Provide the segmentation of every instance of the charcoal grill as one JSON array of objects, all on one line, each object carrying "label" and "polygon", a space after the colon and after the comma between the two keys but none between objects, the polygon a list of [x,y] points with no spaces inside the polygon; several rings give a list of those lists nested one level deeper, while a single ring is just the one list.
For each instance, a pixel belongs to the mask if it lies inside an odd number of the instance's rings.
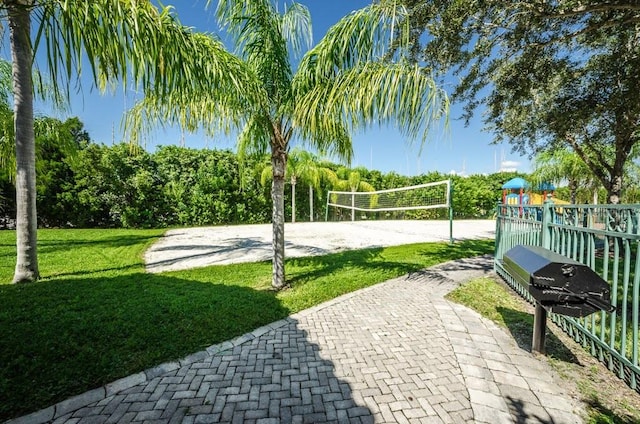
[{"label": "charcoal grill", "polygon": [[536,302],[536,309],[534,321],[533,350],[544,353],[544,336],[546,332],[546,319],[547,311],[573,317],[583,317],[601,310],[612,312],[615,308],[610,301],[610,286],[589,267],[579,262],[544,248],[536,246],[517,245],[505,253],[503,257],[503,267],[513,278],[526,287]]}]

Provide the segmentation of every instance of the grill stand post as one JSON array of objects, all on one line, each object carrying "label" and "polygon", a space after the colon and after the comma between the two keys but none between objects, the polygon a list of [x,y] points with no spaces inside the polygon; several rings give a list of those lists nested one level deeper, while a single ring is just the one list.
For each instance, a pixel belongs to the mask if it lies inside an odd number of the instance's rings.
[{"label": "grill stand post", "polygon": [[532,347],[532,351],[537,352],[541,354],[545,354],[545,342],[546,330],[547,312],[545,308],[537,301],[535,307],[534,321],[533,332]]}]

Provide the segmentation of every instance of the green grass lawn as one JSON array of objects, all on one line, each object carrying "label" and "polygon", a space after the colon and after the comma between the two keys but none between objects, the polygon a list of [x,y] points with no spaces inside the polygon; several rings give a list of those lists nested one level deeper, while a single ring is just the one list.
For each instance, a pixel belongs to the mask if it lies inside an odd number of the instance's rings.
[{"label": "green grass lawn", "polygon": [[493,252],[493,240],[465,241],[454,244],[432,243],[344,252],[330,255],[286,260],[287,278],[290,288],[278,293],[270,291],[271,266],[268,262],[211,267],[160,274],[145,274],[142,257],[146,248],[161,236],[162,230],[40,230],[39,235],[39,256],[42,281],[25,285],[10,285],[15,263],[15,231],[0,231],[0,284],[0,349],[0,421],[34,411],[119,378],[165,362],[177,359],[345,293],[445,261]]}]

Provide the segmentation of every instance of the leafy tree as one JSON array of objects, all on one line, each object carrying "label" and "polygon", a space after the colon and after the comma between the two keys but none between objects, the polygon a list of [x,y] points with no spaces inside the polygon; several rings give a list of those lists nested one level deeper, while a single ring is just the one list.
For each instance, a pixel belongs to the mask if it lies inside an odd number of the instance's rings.
[{"label": "leafy tree", "polygon": [[624,203],[640,203],[640,166],[634,161],[630,162],[625,170],[625,179],[626,183],[622,195],[622,199]]},{"label": "leafy tree", "polygon": [[[34,81],[31,73],[38,48],[46,50],[41,57],[46,58],[46,70],[50,73],[54,92],[67,87],[69,79],[80,74],[80,64],[85,63],[85,53],[95,83],[104,90],[109,82],[119,79],[152,91],[160,98],[165,98],[174,92],[174,87],[187,83],[203,89],[199,82],[213,83],[221,78],[237,78],[231,70],[222,66],[215,69],[196,63],[205,51],[220,50],[222,43],[215,43],[208,37],[198,36],[180,25],[169,8],[158,9],[150,0],[120,0],[115,8],[113,0],[6,0],[0,4],[1,18],[8,22],[12,64],[16,154],[16,197],[17,261],[13,282],[31,281],[38,278],[35,149],[33,106]],[[32,17],[36,19],[35,40],[30,40]]]},{"label": "leafy tree", "polygon": [[60,197],[65,203],[66,216],[71,225],[85,227],[162,227],[176,225],[184,226],[266,222],[269,209],[264,194],[254,181],[241,184],[241,169],[236,155],[228,151],[198,150],[172,146],[161,147],[152,155],[141,149],[132,149],[126,144],[111,146],[91,144],[85,148],[70,162],[74,183]]},{"label": "leafy tree", "polygon": [[11,181],[6,168],[0,166],[0,229],[8,229],[15,215],[15,188]]},{"label": "leafy tree", "polygon": [[73,216],[68,215],[68,210],[72,208],[72,199],[65,195],[65,191],[71,189],[74,184],[74,176],[70,164],[75,158],[79,149],[86,147],[89,137],[78,118],[70,118],[63,122],[57,119],[48,117],[42,117],[35,120],[36,151],[37,201],[39,208],[38,221],[40,226],[66,226],[71,223]]},{"label": "leafy tree", "polygon": [[478,2],[472,0],[427,2],[418,0],[406,0],[414,25],[412,36],[416,46],[420,41],[420,36],[425,30],[430,34],[421,52],[415,47],[413,54],[444,75],[452,72],[462,78],[454,94],[455,99],[466,102],[467,119],[481,102],[488,108],[485,123],[496,132],[496,141],[507,140],[520,152],[533,155],[545,149],[571,148],[586,164],[607,190],[610,203],[617,203],[623,186],[624,166],[629,161],[640,134],[640,77],[637,71],[640,65],[640,45],[637,41],[637,24],[640,20],[640,11],[636,2],[628,1],[517,1],[493,0]]},{"label": "leafy tree", "polygon": [[[43,116],[34,118],[34,126],[37,186],[37,201],[40,205],[42,213],[38,217],[40,223],[46,226],[57,225],[65,225],[65,207],[57,196],[64,188],[66,183],[71,176],[65,159],[77,149],[81,141],[88,141],[88,134],[82,129],[83,125],[77,118],[72,118],[64,122],[54,118]],[[11,92],[11,63],[0,60],[0,179],[2,187],[0,212],[4,215],[3,220],[5,224],[15,218],[15,205],[16,193],[14,185],[16,178],[16,152],[14,118],[14,113],[9,104],[9,96]]]},{"label": "leafy tree", "polygon": [[298,180],[308,185],[309,191],[310,221],[313,221],[313,191],[314,187],[319,189],[322,180],[325,179],[331,182],[337,181],[337,176],[328,168],[323,167],[318,164],[318,159],[309,152],[298,149],[293,149],[288,156],[287,168],[292,188],[292,222],[295,222],[295,188]]},{"label": "leafy tree", "polygon": [[160,177],[164,182],[163,194],[167,201],[168,225],[179,225],[186,226],[190,225],[192,218],[195,214],[192,210],[193,189],[198,183],[198,171],[204,162],[207,154],[206,150],[198,150],[174,146],[160,146],[154,155]]},{"label": "leafy tree", "polygon": [[0,228],[6,226],[15,214],[15,187],[13,183],[15,175],[11,170],[15,168],[15,155],[13,154],[14,146],[13,112],[9,106],[8,101],[0,101],[0,204]]},{"label": "leafy tree", "polygon": [[[317,157],[310,160],[306,169],[307,176],[306,179],[309,190],[309,218],[312,223],[314,219],[315,210],[314,205],[314,193],[322,192],[323,186],[334,187],[338,179],[334,171],[330,168],[328,163],[324,161],[318,161]],[[326,198],[326,190],[325,192],[325,196],[321,198]]]},{"label": "leafy tree", "polygon": [[[394,119],[409,138],[423,137],[433,120],[441,117],[447,105],[446,98],[436,87],[432,78],[417,67],[402,61],[382,60],[391,40],[396,17],[402,14],[395,1],[382,1],[346,16],[330,29],[320,43],[305,54],[294,74],[293,65],[311,41],[311,25],[308,10],[299,3],[292,2],[280,14],[276,4],[270,0],[241,1],[237,0],[220,0],[216,12],[219,22],[233,40],[242,64],[235,72],[233,81],[210,81],[207,89],[196,88],[188,82],[172,93],[169,101],[149,93],[132,112],[130,122],[133,127],[140,127],[143,122],[161,121],[179,123],[190,130],[202,125],[212,132],[234,128],[239,129],[238,150],[240,154],[270,151],[273,174],[272,186],[273,260],[273,287],[279,289],[285,286],[284,253],[284,185],[289,144],[295,136],[321,151],[336,155],[348,161],[352,154],[350,130]],[[205,66],[216,68],[229,59],[213,53],[199,58]]]},{"label": "leafy tree", "polygon": [[[74,174],[75,184],[70,197],[77,199],[74,210],[75,220],[74,224],[81,227],[112,227],[129,226],[134,224],[143,225],[136,217],[137,204],[139,203],[140,191],[145,184],[145,170],[141,178],[136,179],[141,163],[148,163],[148,157],[144,157],[142,151],[131,152],[128,146],[121,144],[111,147],[100,145],[92,144],[80,152],[77,159],[73,161],[72,170]],[[149,204],[147,208],[152,209],[153,205]]]},{"label": "leafy tree", "polygon": [[374,192],[376,188],[362,178],[362,172],[367,170],[362,168],[351,169],[342,167],[336,173],[339,178],[344,178],[337,181],[334,186],[339,190],[354,192]]},{"label": "leafy tree", "polygon": [[[404,176],[392,171],[385,175],[384,182],[383,186],[379,187],[377,185],[373,184],[376,188],[383,189],[389,189],[403,187],[411,185],[409,177]],[[369,178],[366,179],[369,180]]]},{"label": "leafy tree", "polygon": [[84,228],[91,227],[111,228],[117,226],[117,221],[111,210],[111,199],[115,198],[112,185],[116,180],[112,179],[113,171],[118,172],[122,170],[107,169],[103,158],[108,154],[110,147],[98,144],[90,143],[84,148],[80,150],[74,160],[70,162],[70,167],[73,174],[73,185],[64,192],[60,197],[68,216],[73,217],[69,220],[73,226]]},{"label": "leafy tree", "polygon": [[[467,177],[452,176],[453,192],[452,203],[455,218],[467,219],[472,218],[487,218],[493,216],[497,205],[501,199],[501,194],[500,185],[496,188],[491,182],[489,177],[482,175],[472,175]],[[442,209],[436,209],[442,213]]]},{"label": "leafy tree", "polygon": [[189,223],[197,225],[211,224],[215,225],[239,222],[238,215],[242,212],[244,203],[240,197],[240,169],[236,156],[227,151],[205,151],[203,161],[196,171],[196,181],[194,186],[190,188],[191,218]]}]

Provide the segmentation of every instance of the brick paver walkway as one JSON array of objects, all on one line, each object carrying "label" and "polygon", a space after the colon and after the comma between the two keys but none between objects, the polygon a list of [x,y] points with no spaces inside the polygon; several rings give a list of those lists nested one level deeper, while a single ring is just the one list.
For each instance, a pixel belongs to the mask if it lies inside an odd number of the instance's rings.
[{"label": "brick paver walkway", "polygon": [[179,363],[170,363],[93,391],[18,420],[22,422],[89,423],[117,422],[174,423],[316,423],[333,422],[356,423],[579,423],[577,403],[563,392],[546,364],[520,348],[506,332],[468,309],[445,300],[443,296],[464,280],[487,272],[492,262],[486,258],[454,262],[390,281],[339,298],[300,313],[237,339],[196,354]]}]

